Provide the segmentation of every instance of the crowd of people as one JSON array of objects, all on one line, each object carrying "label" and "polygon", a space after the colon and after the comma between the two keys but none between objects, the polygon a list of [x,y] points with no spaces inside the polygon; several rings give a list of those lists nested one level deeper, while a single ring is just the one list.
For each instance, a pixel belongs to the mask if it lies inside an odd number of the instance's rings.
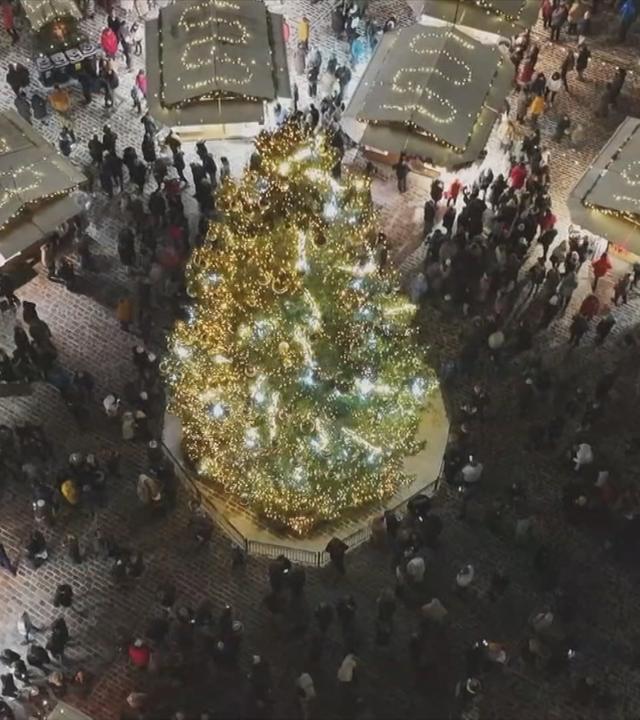
[{"label": "crowd of people", "polygon": [[[560,238],[549,187],[553,181],[539,120],[570,87],[571,72],[582,82],[589,68],[592,14],[578,3],[543,0],[540,10],[553,42],[576,36],[561,66],[548,78],[536,68],[540,48],[526,32],[512,43],[517,94],[501,125],[504,168],[485,163],[472,182],[434,180],[423,208],[424,265],[410,282],[409,293],[416,303],[435,304],[462,324],[464,335],[460,356],[445,363],[442,375],[459,401],[442,470],[462,522],[483,498],[489,458],[481,441],[496,401],[490,388],[499,374],[516,367],[512,402],[523,427],[523,451],[557,456],[565,481],[560,502],[566,522],[600,532],[615,558],[631,558],[638,547],[640,517],[635,489],[618,475],[592,432],[604,433],[613,391],[637,356],[633,335],[626,336],[617,367],[604,370],[593,384],[573,382],[546,361],[539,339],[566,313],[578,288],[580,269],[589,266],[593,291],[581,302],[568,327],[567,352],[579,345],[592,327],[594,346],[609,344],[618,311],[640,279],[640,266],[618,278],[608,304],[602,303],[599,282],[613,270],[607,253],[576,233]],[[141,511],[148,518],[164,518],[178,502],[179,478],[157,439],[164,405],[154,332],[159,314],[181,316],[186,298],[182,269],[192,249],[203,243],[209,222],[217,217],[216,189],[232,173],[228,158],[214,156],[204,141],[196,144],[196,160],[188,163],[179,137],[158,127],[146,109],[147,81],[139,69],[132,84],[130,113],[142,127],[140,148],[123,144],[108,122],[88,140],[90,193],[101,192],[121,210],[123,221],[114,245],[129,288],[119,296],[114,315],[122,330],[140,335],[145,346],[132,339],[133,380],[98,397],[91,372],[62,367],[54,336],[30,300],[19,301],[11,274],[0,273],[0,297],[15,314],[14,348],[0,348],[0,382],[22,384],[45,380],[55,387],[79,424],[102,422],[112,442],[103,449],[59,455],[40,425],[0,426],[0,468],[3,484],[29,490],[34,523],[18,559],[0,545],[0,567],[15,578],[23,561],[35,572],[59,552],[50,540],[70,517],[87,516],[93,525],[83,538],[65,531],[63,546],[67,562],[76,565],[92,559],[103,564],[118,591],[126,592],[147,574],[146,553],[101,528],[100,519],[122,483],[133,482]],[[413,498],[403,515],[387,512],[373,520],[370,543],[390,554],[392,571],[377,597],[366,598],[374,609],[372,626],[363,627],[361,601],[350,594],[329,592],[309,611],[305,570],[281,555],[268,564],[263,606],[279,637],[303,638],[290,692],[292,705],[305,720],[313,716],[329,656],[339,647],[340,660],[330,671],[340,713],[350,717],[366,712],[361,679],[372,648],[389,648],[398,637],[407,648],[401,661],[415,686],[452,717],[473,717],[495,670],[516,654],[527,666],[551,675],[567,671],[581,646],[572,629],[580,603],[561,577],[556,554],[534,534],[535,517],[526,488],[516,478],[507,495],[488,509],[485,518],[492,531],[504,532],[532,551],[531,578],[550,600],[527,619],[521,651],[478,634],[467,641],[462,665],[449,674],[453,611],[444,586],[436,595],[426,578],[439,550],[446,517],[426,495]],[[236,717],[269,717],[284,701],[275,677],[278,658],[256,653],[241,618],[229,604],[217,610],[207,596],[193,604],[169,581],[160,586],[145,625],[116,639],[120,656],[136,673],[122,713],[123,720],[210,718],[221,712]],[[394,16],[377,23],[362,0],[332,2],[331,25],[337,40],[348,42],[350,63],[323,56],[305,16],[286,40],[295,45],[293,69],[309,100],[303,108],[296,88],[292,110],[273,104],[273,126],[294,122],[328,133],[338,156],[333,175],[339,177],[347,141],[339,125],[355,65],[397,24]],[[64,651],[74,644],[65,616],[83,612],[71,584],[63,581],[50,594],[57,616],[48,628],[35,627],[26,610],[17,621],[26,646],[2,649],[0,719],[13,720],[16,700],[45,711],[49,699],[88,693],[95,677]],[[101,94],[107,109],[113,108],[120,55],[129,71],[142,51],[141,15],[110,9],[100,39],[104,58],[77,77],[85,105]],[[82,214],[41,246],[41,266],[46,277],[76,293],[81,278],[99,273],[86,216]],[[70,90],[54,85],[46,102],[31,86],[28,68],[13,62],[6,78],[24,120],[46,119],[50,108],[60,120],[59,150],[68,157],[84,139],[73,128]],[[507,567],[497,569],[486,579],[473,558],[454,570],[453,597],[499,604],[512,583]],[[194,554],[215,537],[212,521],[195,500],[188,525]],[[120,442],[145,446],[145,468],[131,481],[121,470]],[[614,702],[602,684],[584,675],[575,684],[575,700],[582,704]],[[618,69],[607,85],[595,114],[603,117],[615,106],[625,84],[626,70]],[[350,569],[346,545],[336,540],[327,548],[336,582]],[[552,140],[578,144],[583,130],[561,115]],[[618,3],[621,41],[636,18],[635,0]],[[397,610],[402,605],[415,613],[413,633],[398,636]],[[403,155],[395,168],[399,192],[407,191],[410,164]],[[232,573],[244,573],[248,559],[235,544],[228,558]],[[5,0],[2,17],[12,43],[20,38]],[[183,197],[192,192],[198,207],[197,223],[190,223]],[[82,3],[87,18],[97,12],[89,1]],[[637,453],[640,443],[630,440],[628,452]]]}]

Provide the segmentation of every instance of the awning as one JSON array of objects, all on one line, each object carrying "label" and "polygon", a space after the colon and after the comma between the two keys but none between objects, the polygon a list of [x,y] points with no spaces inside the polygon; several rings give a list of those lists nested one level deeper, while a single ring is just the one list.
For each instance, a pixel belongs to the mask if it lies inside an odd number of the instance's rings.
[{"label": "awning", "polygon": [[39,207],[27,217],[22,217],[17,221],[12,222],[4,231],[0,231],[0,267],[19,256],[26,254],[53,232],[60,225],[71,218],[79,214],[80,210],[79,206],[71,196],[66,196],[46,203]]},{"label": "awning", "polygon": [[501,113],[513,80],[513,68],[498,46],[483,44],[452,27],[425,27],[417,25],[385,34],[377,48],[344,114],[343,128],[356,141],[392,153],[403,151],[429,159],[435,164],[445,166],[459,165],[475,160],[483,149],[495,121]]},{"label": "awning", "polygon": [[483,31],[503,36],[511,36],[535,25],[539,11],[539,0],[409,0],[409,4],[418,18],[422,15],[426,15],[442,21]]},{"label": "awning", "polygon": [[59,18],[71,17],[80,20],[82,16],[76,3],[74,0],[21,0],[22,5],[26,16],[31,25],[33,30],[37,32],[45,25]]},{"label": "awning", "polygon": [[627,117],[622,123],[569,195],[568,204],[571,214],[572,221],[594,234],[602,237],[624,250],[640,255],[640,118]]}]

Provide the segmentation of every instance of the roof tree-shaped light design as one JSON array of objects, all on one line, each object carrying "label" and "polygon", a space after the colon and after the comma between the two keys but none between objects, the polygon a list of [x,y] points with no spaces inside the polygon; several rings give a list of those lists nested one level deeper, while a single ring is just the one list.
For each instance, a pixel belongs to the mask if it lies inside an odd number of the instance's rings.
[{"label": "roof tree-shaped light design", "polygon": [[362,137],[357,137],[363,144],[392,153],[405,152],[430,158],[438,164],[446,165],[475,159],[484,146],[494,121],[498,115],[512,79],[513,70],[497,45],[486,45],[451,27],[430,27],[417,25],[384,35],[345,112],[345,128],[351,135],[357,136],[359,128],[352,121],[366,125]]},{"label": "roof tree-shaped light design", "polygon": [[42,239],[58,225],[78,212],[78,207],[69,194],[86,179],[69,161],[64,158],[28,123],[12,110],[0,114],[0,266]]},{"label": "roof tree-shaped light design", "polygon": [[534,25],[537,19],[539,11],[539,0],[407,0],[417,18],[427,16],[442,21],[498,35],[510,36]]},{"label": "roof tree-shaped light design", "polygon": [[157,19],[146,22],[148,91],[150,112],[163,124],[179,128],[213,125],[235,125],[263,122],[265,102],[290,95],[286,53],[282,30],[282,16],[269,12],[261,0],[186,0],[161,9]]}]

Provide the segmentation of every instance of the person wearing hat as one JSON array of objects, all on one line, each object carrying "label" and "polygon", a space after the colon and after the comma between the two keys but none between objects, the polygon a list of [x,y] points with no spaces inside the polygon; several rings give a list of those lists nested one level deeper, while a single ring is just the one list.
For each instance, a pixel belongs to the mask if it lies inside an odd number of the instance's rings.
[{"label": "person wearing hat", "polygon": [[145,506],[149,506],[160,503],[162,499],[162,489],[159,480],[154,476],[143,473],[141,473],[138,478],[136,491],[139,499]]},{"label": "person wearing hat", "polygon": [[151,652],[149,648],[142,639],[138,638],[128,646],[128,656],[132,666],[138,669],[145,669],[148,667],[151,657]]},{"label": "person wearing hat", "polygon": [[473,565],[467,564],[457,573],[456,578],[456,587],[461,590],[465,590],[470,587],[475,577],[475,573]]}]

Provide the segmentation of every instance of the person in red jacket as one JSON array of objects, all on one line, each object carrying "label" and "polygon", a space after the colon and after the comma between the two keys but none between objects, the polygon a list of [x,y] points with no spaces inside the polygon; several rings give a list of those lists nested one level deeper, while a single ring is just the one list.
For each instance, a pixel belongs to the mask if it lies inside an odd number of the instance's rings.
[{"label": "person in red jacket", "polygon": [[553,228],[554,228],[557,219],[549,207],[541,217],[539,221],[539,225],[541,234]]},{"label": "person in red jacket", "polygon": [[3,24],[6,31],[12,39],[12,44],[18,43],[19,35],[15,27],[13,7],[10,0],[3,0],[1,5]]},{"label": "person in red jacket", "polygon": [[608,273],[612,266],[609,260],[606,251],[600,258],[592,263],[592,265],[594,276],[592,287],[593,291],[595,291],[599,280]]},{"label": "person in red jacket", "polygon": [[107,27],[103,29],[101,36],[101,46],[107,56],[111,59],[115,58],[118,48],[118,38],[111,28]]},{"label": "person in red jacket", "polygon": [[522,188],[524,184],[527,177],[527,171],[525,163],[521,161],[513,167],[510,173],[509,178],[510,183],[511,187],[517,190]]},{"label": "person in red jacket", "polygon": [[148,667],[151,653],[149,647],[140,639],[138,639],[129,645],[128,652],[129,659],[134,667],[141,669],[145,669]]},{"label": "person in red jacket", "polygon": [[591,320],[598,314],[600,307],[600,302],[598,298],[595,294],[589,294],[583,301],[580,307],[579,313],[590,320]]},{"label": "person in red jacket", "polygon": [[451,183],[446,193],[447,197],[447,208],[451,204],[455,205],[460,191],[462,187],[462,184],[459,178],[455,178]]}]

